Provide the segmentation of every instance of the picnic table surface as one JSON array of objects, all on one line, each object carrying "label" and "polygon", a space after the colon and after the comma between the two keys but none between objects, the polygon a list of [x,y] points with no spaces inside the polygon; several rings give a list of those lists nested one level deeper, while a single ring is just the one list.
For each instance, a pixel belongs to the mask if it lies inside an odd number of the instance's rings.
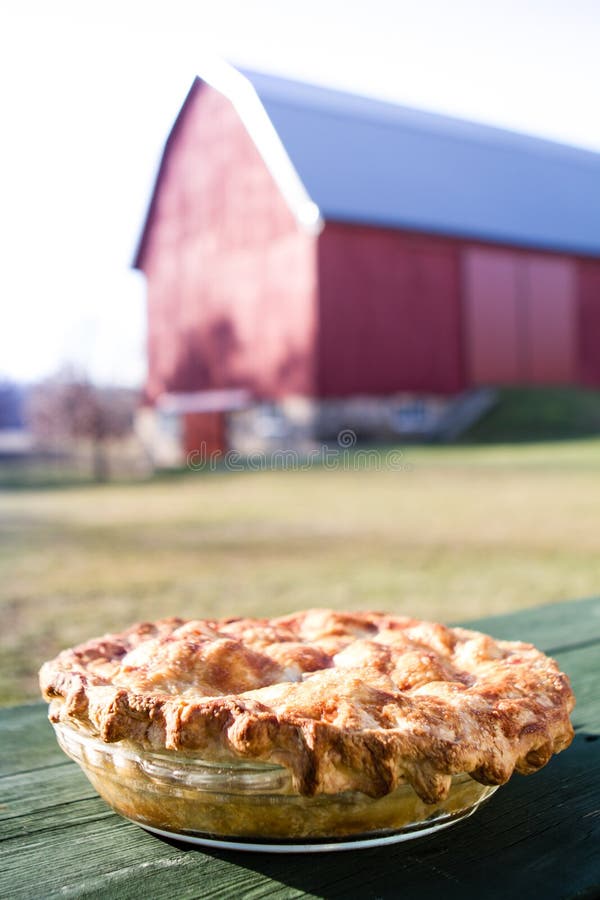
[{"label": "picnic table surface", "polygon": [[600,896],[600,598],[551,605],[469,623],[500,638],[530,641],[556,658],[571,678],[577,700],[574,716],[576,735],[572,746],[532,777],[515,776],[471,817],[431,836],[379,848],[313,855],[274,855],[194,848],[160,839],[114,814],[97,795],[76,764],[60,751],[46,716],[46,704],[37,703],[0,710],[0,898],[136,898],[178,900],[185,898],[323,898],[444,897],[503,898],[507,897],[588,898]]}]

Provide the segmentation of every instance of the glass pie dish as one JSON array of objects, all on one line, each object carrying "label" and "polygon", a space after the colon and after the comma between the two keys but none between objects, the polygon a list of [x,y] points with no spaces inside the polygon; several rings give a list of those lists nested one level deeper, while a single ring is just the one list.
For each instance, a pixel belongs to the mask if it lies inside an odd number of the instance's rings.
[{"label": "glass pie dish", "polygon": [[497,790],[497,786],[483,785],[464,774],[454,776],[448,797],[431,805],[420,799],[409,784],[403,784],[390,794],[374,799],[356,791],[305,797],[294,791],[291,775],[284,767],[236,759],[214,762],[181,752],[149,752],[125,741],[106,743],[85,729],[60,723],[53,725],[61,749],[80,766],[95,789],[116,812],[152,832],[189,843],[266,852],[312,852],[349,849],[398,842],[430,834],[468,817]]}]

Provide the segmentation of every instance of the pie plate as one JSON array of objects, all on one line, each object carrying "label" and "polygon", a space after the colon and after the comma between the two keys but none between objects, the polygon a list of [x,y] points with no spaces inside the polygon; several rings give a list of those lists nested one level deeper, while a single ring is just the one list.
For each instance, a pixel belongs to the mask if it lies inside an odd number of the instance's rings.
[{"label": "pie plate", "polygon": [[420,799],[409,784],[403,784],[384,797],[372,798],[355,790],[306,797],[295,792],[289,771],[282,767],[232,758],[214,761],[179,752],[149,752],[125,741],[107,743],[84,728],[57,722],[54,726],[60,747],[79,765],[100,795],[116,812],[156,835],[196,845],[235,850],[275,853],[329,852],[381,846],[427,836],[450,826],[469,816],[497,790],[497,786],[482,785],[465,774],[455,775],[447,798],[430,805]]}]

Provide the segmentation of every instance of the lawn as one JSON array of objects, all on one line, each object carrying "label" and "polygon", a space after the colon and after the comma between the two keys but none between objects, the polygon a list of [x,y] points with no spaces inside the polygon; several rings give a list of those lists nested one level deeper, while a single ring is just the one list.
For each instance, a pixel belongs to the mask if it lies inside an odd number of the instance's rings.
[{"label": "lawn", "polygon": [[4,491],[0,497],[0,600],[2,609],[1,702],[16,702],[37,696],[36,672],[41,662],[67,645],[140,619],[176,614],[187,616],[282,613],[304,606],[371,607],[451,621],[597,593],[600,586],[600,439],[538,444],[406,449],[391,469],[384,464],[358,470],[354,468],[197,473],[139,483]]}]

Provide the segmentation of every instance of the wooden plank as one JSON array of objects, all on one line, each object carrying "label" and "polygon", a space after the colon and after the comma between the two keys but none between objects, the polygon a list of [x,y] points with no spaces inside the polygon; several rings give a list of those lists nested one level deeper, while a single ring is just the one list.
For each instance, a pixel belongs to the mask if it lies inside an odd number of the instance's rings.
[{"label": "wooden plank", "polygon": [[[504,898],[508,889],[518,896],[535,895],[544,883],[544,897],[567,897],[600,882],[600,859],[590,852],[600,838],[600,786],[589,782],[597,760],[597,747],[578,734],[575,750],[564,754],[533,778],[514,778],[475,817],[439,835],[410,844],[357,853],[295,858],[181,849],[153,837],[113,815],[101,821],[79,821],[38,834],[3,842],[0,846],[0,888],[4,897],[34,897],[40,859],[52,861],[44,866],[44,896],[100,896],[137,897],[147,894],[148,878],[152,878],[152,900],[171,897],[350,896],[396,896],[399,884],[405,897],[418,891],[432,897],[442,889],[446,897],[464,897],[467,884],[471,895]],[[11,885],[20,886],[11,894]]]},{"label": "wooden plank", "polygon": [[22,706],[0,709],[0,776],[20,772],[39,767],[65,763],[65,756],[54,739],[52,729],[47,720],[47,704],[41,702]]},{"label": "wooden plank", "polygon": [[[90,800],[97,801],[97,793],[77,765],[66,760],[64,765],[51,767],[4,777],[0,782],[0,795],[2,799],[2,809],[0,817],[0,835],[3,840],[16,834],[30,833],[55,826],[57,821],[64,822],[68,820],[62,807],[77,808],[77,815],[81,816],[81,803]],[[106,813],[106,807],[102,808],[97,808]]]},{"label": "wooden plank", "polygon": [[514,614],[489,617],[464,623],[468,627],[487,632],[500,639],[529,641],[546,652],[556,653],[561,649],[600,641],[600,597],[590,598],[526,609]]},{"label": "wooden plank", "polygon": [[[559,663],[572,679],[578,702],[573,719],[578,732],[573,746],[532,778],[513,777],[473,818],[435,836],[383,849],[312,857],[289,857],[193,850],[157,839],[110,812],[79,771],[58,749],[42,704],[0,711],[3,744],[1,749],[2,837],[0,844],[0,896],[19,898],[58,897],[178,898],[242,896],[246,898],[361,897],[429,896],[498,898],[544,894],[545,898],[592,897],[600,887],[600,772],[599,768],[600,700],[597,692],[600,643],[592,644],[598,600],[522,612],[507,619],[488,619],[480,626],[504,637],[523,637],[545,646],[574,645],[556,653]],[[43,890],[40,894],[39,874],[43,869]]]},{"label": "wooden plank", "polygon": [[[237,882],[244,883],[243,873],[230,872],[227,853],[221,859],[176,846],[155,837],[112,813],[96,818],[80,818],[72,811],[69,825],[50,829],[44,835],[36,834],[0,843],[0,896],[21,897],[37,897],[35,859],[52,860],[44,869],[44,897],[86,897],[97,890],[100,897],[148,896],[148,880],[152,879],[151,897],[156,898],[207,896],[203,885],[227,883],[233,891]],[[10,885],[16,886],[14,892],[10,892]]]},{"label": "wooden plank", "polygon": [[[598,686],[600,679],[600,642],[587,647],[562,651],[556,654],[556,658],[562,670],[569,676],[576,698],[576,707],[571,717],[576,730],[585,731],[591,735],[600,734],[600,700]],[[598,749],[600,754],[600,743]]]}]

